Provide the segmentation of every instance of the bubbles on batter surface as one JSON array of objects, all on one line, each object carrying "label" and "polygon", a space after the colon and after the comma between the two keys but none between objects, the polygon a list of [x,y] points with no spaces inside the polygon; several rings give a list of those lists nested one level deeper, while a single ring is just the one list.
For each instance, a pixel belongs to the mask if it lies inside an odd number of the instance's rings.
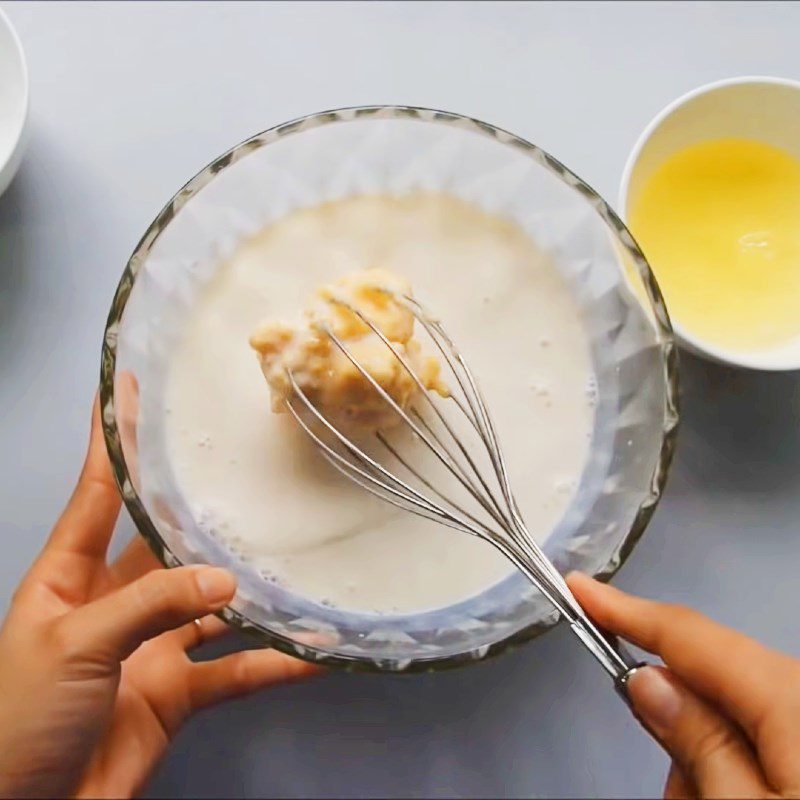
[{"label": "bubbles on batter surface", "polygon": [[551,389],[548,382],[534,377],[529,383],[529,389],[534,392],[535,395],[542,398],[548,398],[551,394]]},{"label": "bubbles on batter surface", "polygon": [[598,388],[596,379],[594,375],[591,375],[588,380],[585,392],[589,405],[592,408],[596,406],[598,397]]},{"label": "bubbles on batter surface", "polygon": [[245,542],[238,536],[235,535],[231,536],[225,536],[225,542],[230,552],[241,560],[245,560],[245,554],[246,547]]},{"label": "bubbles on batter surface", "polygon": [[268,569],[260,569],[259,572],[260,576],[266,581],[273,584],[280,584],[280,579],[275,573]]},{"label": "bubbles on batter surface", "polygon": [[557,494],[564,496],[572,495],[576,488],[576,480],[572,478],[559,478],[554,483],[554,487]]},{"label": "bubbles on batter surface", "polygon": [[548,381],[535,377],[528,382],[528,387],[542,406],[546,408],[551,407],[553,402],[552,389]]},{"label": "bubbles on batter surface", "polygon": [[195,514],[196,523],[202,532],[216,539],[222,535],[222,532],[229,528],[229,524],[215,509],[205,506],[198,509]]}]

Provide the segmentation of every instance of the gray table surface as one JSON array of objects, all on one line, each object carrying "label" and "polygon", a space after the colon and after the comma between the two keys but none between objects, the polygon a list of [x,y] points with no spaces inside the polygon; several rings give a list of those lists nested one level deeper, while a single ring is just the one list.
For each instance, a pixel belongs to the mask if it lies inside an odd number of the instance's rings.
[{"label": "gray table surface", "polygon": [[[28,53],[31,82],[31,143],[20,174],[0,203],[0,529],[0,603],[5,604],[67,497],[84,453],[90,402],[97,382],[101,333],[109,302],[125,260],[145,226],[172,192],[214,155],[256,131],[304,113],[341,105],[393,102],[439,107],[484,118],[543,145],[613,201],[624,160],[641,128],[668,100],[703,82],[746,73],[800,77],[800,4],[627,3],[609,4],[372,4],[14,3],[6,6]],[[148,789],[152,795],[407,796],[652,796],[660,793],[667,760],[634,724],[596,666],[562,630],[521,650],[464,670],[420,677],[388,678],[335,674],[310,684],[276,689],[199,716],[186,727]],[[689,605],[799,656],[800,450],[798,375],[734,372],[687,357],[682,362],[684,421],[668,491],[649,530],[617,580],[621,587]],[[123,520],[119,536],[131,535],[131,525]]]}]

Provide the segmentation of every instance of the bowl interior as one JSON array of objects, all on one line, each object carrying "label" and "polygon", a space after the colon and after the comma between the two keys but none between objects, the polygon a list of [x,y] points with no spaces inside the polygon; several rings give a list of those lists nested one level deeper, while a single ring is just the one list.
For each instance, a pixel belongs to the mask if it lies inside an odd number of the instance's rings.
[{"label": "bowl interior", "polygon": [[659,498],[669,461],[676,422],[674,355],[670,325],[655,283],[633,240],[605,203],[578,179],[540,149],[488,125],[456,115],[411,108],[379,107],[326,112],[278,127],[246,141],[208,166],[174,197],[145,234],[125,270],[111,310],[103,354],[101,395],[108,446],[125,501],[140,529],[166,564],[208,562],[227,566],[237,574],[240,589],[225,617],[286,650],[307,658],[386,670],[420,669],[472,661],[553,623],[555,617],[543,597],[516,573],[484,594],[447,608],[408,616],[347,613],[295,595],[268,581],[193,519],[178,487],[165,451],[163,395],[170,355],[195,298],[218,267],[246,237],[290,211],[331,199],[366,193],[402,193],[422,189],[444,191],[516,222],[550,255],[578,300],[599,390],[590,455],[573,500],[544,547],[559,568],[607,576],[617,569],[643,530]]}]

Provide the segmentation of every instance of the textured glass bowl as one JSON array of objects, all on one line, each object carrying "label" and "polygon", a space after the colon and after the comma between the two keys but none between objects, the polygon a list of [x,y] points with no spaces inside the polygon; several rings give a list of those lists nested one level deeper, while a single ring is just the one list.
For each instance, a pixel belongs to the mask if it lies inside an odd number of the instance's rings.
[{"label": "textured glass bowl", "polygon": [[211,563],[228,567],[238,576],[239,590],[223,618],[271,645],[302,658],[357,668],[396,671],[429,669],[468,663],[530,638],[558,620],[544,598],[516,573],[483,594],[450,607],[409,616],[350,613],[313,602],[268,581],[193,519],[178,489],[165,452],[162,398],[168,361],[186,315],[206,281],[242,240],[293,209],[352,194],[439,189],[515,221],[549,254],[571,288],[581,310],[597,379],[598,395],[590,455],[572,502],[544,547],[561,571],[579,569],[606,579],[618,569],[642,533],[660,497],[671,458],[677,422],[676,358],[671,327],[658,287],[641,252],[621,221],[592,189],[540,148],[483,122],[450,113],[407,107],[364,107],[325,112],[290,122],[250,138],[212,162],[178,191],[146,231],[125,268],[109,313],[102,354],[101,397],[106,442],[123,498],[137,526],[164,564]]}]

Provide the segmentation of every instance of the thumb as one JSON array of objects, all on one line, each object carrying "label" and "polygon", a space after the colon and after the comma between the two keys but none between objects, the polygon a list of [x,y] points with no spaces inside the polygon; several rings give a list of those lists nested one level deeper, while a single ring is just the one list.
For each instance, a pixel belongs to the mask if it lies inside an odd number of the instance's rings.
[{"label": "thumb", "polygon": [[667,669],[649,666],[638,670],[631,676],[628,686],[630,700],[639,719],[664,747],[681,771],[697,788],[700,797],[761,797],[771,793],[751,748],[737,727],[689,690]]},{"label": "thumb", "polygon": [[171,569],[154,570],[126,586],[76,610],[66,616],[64,623],[67,630],[62,632],[70,644],[70,649],[84,656],[88,655],[109,666],[119,664],[145,641],[188,622],[219,610],[231,600],[236,590],[235,576],[223,569],[205,566],[190,566]]}]

